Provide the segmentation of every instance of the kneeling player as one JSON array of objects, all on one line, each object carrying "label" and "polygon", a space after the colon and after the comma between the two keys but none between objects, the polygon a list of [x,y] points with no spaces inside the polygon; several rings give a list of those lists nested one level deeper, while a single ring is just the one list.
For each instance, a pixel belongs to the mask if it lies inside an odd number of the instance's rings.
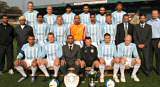
[{"label": "kneeling player", "polygon": [[32,75],[32,83],[35,79],[35,74],[37,70],[37,58],[40,58],[41,56],[41,51],[40,53],[41,47],[37,44],[35,44],[35,37],[33,35],[29,35],[28,39],[28,43],[23,45],[19,54],[18,53],[17,60],[15,62],[15,66],[16,70],[24,77],[22,77],[17,81],[19,82],[24,81],[22,80],[26,79],[27,76],[24,70],[24,68],[27,69],[27,68],[31,68],[32,73],[31,77]]},{"label": "kneeling player", "polygon": [[125,42],[118,45],[118,55],[120,62],[120,66],[121,78],[121,82],[126,82],[124,73],[125,67],[126,66],[133,67],[133,71],[131,77],[134,81],[138,82],[140,81],[136,74],[140,67],[141,63],[141,61],[138,54],[136,46],[134,43],[131,43],[132,39],[131,35],[127,35],[125,38]]},{"label": "kneeling player", "polygon": [[45,67],[49,68],[53,68],[54,70],[54,75],[52,76],[57,77],[58,76],[59,66],[60,68],[59,59],[62,55],[62,49],[60,45],[56,42],[54,40],[54,34],[53,33],[49,33],[48,36],[48,38],[49,42],[45,44],[43,48],[44,48],[44,54],[46,55],[46,59],[39,59],[38,61],[38,65],[42,71],[43,71],[46,76],[48,76],[48,73],[46,69],[45,68]]},{"label": "kneeling player", "polygon": [[111,43],[111,38],[110,34],[107,33],[104,35],[105,43],[103,43],[99,46],[98,51],[99,65],[100,75],[101,73],[100,78],[100,82],[104,82],[104,71],[106,66],[109,67],[107,66],[111,67],[114,63],[114,72],[113,70],[114,75],[117,73],[119,68],[116,67],[115,69],[115,66],[118,66],[116,62],[116,58],[115,58],[117,53],[116,48],[116,46],[115,45]]}]

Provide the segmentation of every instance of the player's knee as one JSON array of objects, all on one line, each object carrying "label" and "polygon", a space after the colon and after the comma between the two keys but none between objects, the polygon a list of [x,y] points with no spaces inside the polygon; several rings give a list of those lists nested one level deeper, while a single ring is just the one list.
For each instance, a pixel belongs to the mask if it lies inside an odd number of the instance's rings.
[{"label": "player's knee", "polygon": [[99,61],[95,61],[93,64],[94,67],[97,68],[99,67]]},{"label": "player's knee", "polygon": [[113,58],[113,63],[120,63],[120,59],[119,58],[115,58],[114,60]]},{"label": "player's knee", "polygon": [[127,61],[126,60],[125,58],[121,58],[120,61],[121,64],[123,64]]},{"label": "player's knee", "polygon": [[55,59],[54,64],[54,65],[59,66],[60,64],[60,63],[59,59]]},{"label": "player's knee", "polygon": [[82,60],[81,63],[81,68],[84,68],[85,66],[85,61]]},{"label": "player's knee", "polygon": [[100,64],[105,64],[105,63],[104,59],[100,59]]},{"label": "player's knee", "polygon": [[33,67],[37,67],[37,62],[35,61],[33,61],[32,64]]},{"label": "player's knee", "polygon": [[19,66],[20,64],[19,65],[19,60],[16,60],[14,63],[15,66]]},{"label": "player's knee", "polygon": [[80,65],[80,62],[79,61],[75,61],[75,62],[76,65]]},{"label": "player's knee", "polygon": [[65,60],[61,60],[60,63],[61,66],[64,66],[65,64]]},{"label": "player's knee", "polygon": [[141,60],[140,59],[136,59],[135,62],[137,64],[141,64]]}]

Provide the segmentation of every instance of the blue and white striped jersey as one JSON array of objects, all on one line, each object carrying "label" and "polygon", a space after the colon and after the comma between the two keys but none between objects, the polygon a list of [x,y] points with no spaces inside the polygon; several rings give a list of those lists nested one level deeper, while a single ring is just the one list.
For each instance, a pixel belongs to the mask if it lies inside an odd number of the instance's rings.
[{"label": "blue and white striped jersey", "polygon": [[48,60],[54,60],[56,58],[60,58],[62,55],[62,46],[58,43],[56,42],[52,43],[48,42],[43,46],[44,50],[45,51],[42,53],[46,55]]},{"label": "blue and white striped jersey", "polygon": [[96,16],[96,21],[100,23],[101,24],[105,23],[106,21],[106,15],[103,15],[103,16],[99,14],[97,15]]},{"label": "blue and white striped jersey", "polygon": [[56,20],[57,16],[54,14],[50,15],[46,14],[45,16],[44,14],[44,22],[48,24],[51,29],[53,28],[53,24],[57,23],[56,22]]},{"label": "blue and white striped jersey", "polygon": [[33,11],[33,12],[26,11],[23,15],[26,17],[26,23],[31,26],[33,27],[34,25],[37,21],[37,17],[38,11],[34,10]]},{"label": "blue and white striped jersey", "polygon": [[112,18],[114,19],[112,19],[114,24],[117,24],[115,25],[122,23],[124,13],[125,14],[127,13],[123,11],[120,12],[116,11],[115,10],[112,14]]},{"label": "blue and white striped jersey", "polygon": [[133,58],[139,58],[139,54],[138,54],[136,45],[134,43],[130,43],[127,47],[124,42],[122,43],[121,43],[117,46],[118,48],[118,57],[122,57]]},{"label": "blue and white striped jersey", "polygon": [[50,30],[50,28],[48,24],[43,22],[42,24],[36,23],[34,26],[34,30],[33,30],[35,37],[35,38],[38,42],[41,41],[39,42],[43,41],[46,41],[47,39],[48,34]]},{"label": "blue and white striped jersey", "polygon": [[71,12],[70,14],[64,13],[62,16],[65,24],[73,24],[74,20],[75,13]]},{"label": "blue and white striped jersey", "polygon": [[35,44],[31,47],[29,44],[29,43],[25,44],[24,44],[21,49],[20,53],[18,54],[17,59],[22,59],[23,58],[31,60],[33,59],[45,57],[42,55],[42,50],[41,46],[40,46],[37,44]]},{"label": "blue and white striped jersey", "polygon": [[67,35],[69,35],[69,30],[68,26],[64,24],[60,26],[61,25],[56,24],[52,27],[54,28],[49,31],[52,32],[53,32],[55,36],[55,40],[62,45],[64,45],[65,44]]},{"label": "blue and white striped jersey", "polygon": [[104,25],[103,23],[102,33],[103,37],[105,33],[109,33],[111,36],[111,42],[114,43],[115,43],[116,29],[116,25],[112,24],[109,24],[105,23]]},{"label": "blue and white striped jersey", "polygon": [[85,14],[87,13],[81,13],[80,16],[81,23],[86,24],[90,23],[90,13]]},{"label": "blue and white striped jersey", "polygon": [[115,58],[116,56],[117,58],[117,54],[116,45],[111,43],[112,44],[107,45],[109,44],[103,43],[98,47],[98,58],[111,59]]},{"label": "blue and white striped jersey", "polygon": [[94,42],[100,42],[102,39],[103,38],[102,33],[102,28],[100,24],[101,23],[94,23],[96,24],[88,23],[86,26],[86,32],[87,36],[91,37],[93,43]]},{"label": "blue and white striped jersey", "polygon": [[54,14],[50,15],[46,14],[45,16],[44,14],[44,19],[45,23],[48,23],[46,24],[52,25],[56,23],[56,18],[58,17]]}]

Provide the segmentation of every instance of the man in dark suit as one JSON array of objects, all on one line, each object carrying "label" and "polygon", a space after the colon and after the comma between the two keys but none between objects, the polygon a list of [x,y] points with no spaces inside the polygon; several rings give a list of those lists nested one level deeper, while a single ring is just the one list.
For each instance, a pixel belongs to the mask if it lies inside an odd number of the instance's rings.
[{"label": "man in dark suit", "polygon": [[124,42],[124,39],[127,34],[130,34],[132,37],[133,33],[134,27],[133,25],[129,23],[129,15],[127,14],[126,13],[123,17],[123,23],[118,24],[117,27],[116,38],[116,42],[115,40],[116,44],[118,44]]},{"label": "man in dark suit", "polygon": [[75,44],[74,43],[74,39],[72,35],[68,35],[67,38],[67,44],[62,47],[63,54],[61,60],[61,68],[60,69],[62,73],[66,74],[67,73],[67,69],[70,68],[75,68],[75,71],[78,75],[81,67],[80,64],[81,61],[80,58],[81,57],[80,52],[80,46]]},{"label": "man in dark suit", "polygon": [[13,74],[13,69],[12,71],[13,65],[13,45],[14,31],[13,27],[8,23],[8,17],[7,15],[3,15],[2,18],[2,23],[0,25],[0,75],[2,75],[2,73],[5,63],[5,56],[6,54],[7,62],[7,70],[9,70],[9,74]]},{"label": "man in dark suit", "polygon": [[136,25],[135,28],[133,36],[134,37],[134,41],[137,46],[140,58],[142,59],[142,63],[145,74],[149,75],[151,71],[152,66],[152,62],[151,62],[152,60],[150,52],[151,51],[150,47],[151,45],[152,31],[151,26],[146,23],[146,20],[147,18],[145,14],[141,14],[140,17],[140,24]]},{"label": "man in dark suit", "polygon": [[27,43],[27,39],[30,34],[33,34],[33,30],[31,26],[25,24],[26,20],[25,16],[20,16],[19,18],[19,22],[20,24],[16,26],[15,31],[15,35],[17,40],[18,46],[19,49],[18,50],[23,46],[23,44]]}]

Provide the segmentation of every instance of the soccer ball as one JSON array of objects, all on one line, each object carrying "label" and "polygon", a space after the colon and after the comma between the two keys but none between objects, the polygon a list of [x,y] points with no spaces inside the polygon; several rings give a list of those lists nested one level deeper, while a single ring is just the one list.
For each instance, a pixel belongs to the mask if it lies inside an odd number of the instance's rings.
[{"label": "soccer ball", "polygon": [[49,87],[57,87],[57,85],[58,85],[56,80],[55,79],[51,80],[51,82],[49,83]]},{"label": "soccer ball", "polygon": [[115,87],[115,82],[112,80],[110,79],[106,81],[106,87]]}]

